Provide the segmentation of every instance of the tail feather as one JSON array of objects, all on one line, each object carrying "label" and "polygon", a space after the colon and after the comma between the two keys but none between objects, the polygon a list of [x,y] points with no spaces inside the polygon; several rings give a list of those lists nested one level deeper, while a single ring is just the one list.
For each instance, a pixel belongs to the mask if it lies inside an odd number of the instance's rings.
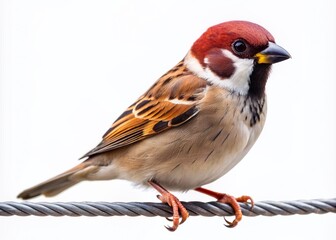
[{"label": "tail feather", "polygon": [[83,180],[85,180],[87,175],[94,172],[98,170],[98,166],[90,166],[84,162],[67,171],[37,185],[27,189],[20,193],[17,197],[26,200],[40,195],[44,195],[48,197],[54,196],[60,193]]}]

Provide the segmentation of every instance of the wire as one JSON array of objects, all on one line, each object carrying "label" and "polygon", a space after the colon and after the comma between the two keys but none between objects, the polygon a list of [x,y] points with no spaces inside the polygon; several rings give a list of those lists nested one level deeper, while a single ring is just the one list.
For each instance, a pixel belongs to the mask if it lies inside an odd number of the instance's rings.
[{"label": "wire", "polygon": [[[131,202],[127,203],[117,202],[15,202],[10,201],[6,202],[0,202],[0,216],[63,216],[69,216],[73,217],[84,216],[144,216],[151,217],[155,216],[168,217],[172,216],[172,210],[168,205],[160,203],[144,202]],[[336,213],[336,198],[330,199],[303,200],[291,201],[262,201],[255,203],[253,210],[249,205],[242,203],[240,205],[244,216],[266,216],[304,214],[315,214]],[[189,212],[191,216],[229,216],[233,215],[232,208],[227,204],[216,202],[181,202]]]}]

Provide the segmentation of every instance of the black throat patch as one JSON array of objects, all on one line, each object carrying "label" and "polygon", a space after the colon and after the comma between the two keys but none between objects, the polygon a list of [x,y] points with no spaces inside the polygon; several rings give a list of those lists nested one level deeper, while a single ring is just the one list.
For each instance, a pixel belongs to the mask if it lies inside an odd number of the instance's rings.
[{"label": "black throat patch", "polygon": [[264,97],[265,93],[265,88],[268,77],[271,69],[271,65],[269,64],[255,64],[254,68],[250,76],[250,80],[249,87],[248,96],[252,98],[261,99]]}]

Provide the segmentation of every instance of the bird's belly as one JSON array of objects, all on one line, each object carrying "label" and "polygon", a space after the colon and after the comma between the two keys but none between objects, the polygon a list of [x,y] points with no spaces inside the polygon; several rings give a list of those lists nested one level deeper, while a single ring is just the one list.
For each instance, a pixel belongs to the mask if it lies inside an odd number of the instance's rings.
[{"label": "bird's belly", "polygon": [[193,155],[189,154],[183,155],[182,154],[173,161],[175,163],[168,166],[164,169],[157,169],[154,175],[154,179],[169,189],[176,190],[182,190],[182,191],[195,188],[212,182],[221,177],[234,167],[245,155],[253,144],[249,142],[250,133],[241,133],[241,135],[239,134],[227,137],[227,143],[221,144],[220,143],[202,147],[198,153]]},{"label": "bird's belly", "polygon": [[169,171],[160,173],[155,175],[154,179],[161,184],[167,188],[173,190],[179,190],[183,191],[195,188],[212,182],[216,180],[222,176],[230,170],[235,164],[239,162],[234,156],[222,156],[219,158],[211,157],[210,156],[206,162],[202,162],[204,159],[199,159],[193,164],[181,164],[174,169]]}]

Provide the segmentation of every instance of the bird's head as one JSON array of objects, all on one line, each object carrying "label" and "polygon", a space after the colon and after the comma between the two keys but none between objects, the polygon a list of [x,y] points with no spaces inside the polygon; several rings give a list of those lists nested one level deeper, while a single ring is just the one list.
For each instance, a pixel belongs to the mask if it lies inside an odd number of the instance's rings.
[{"label": "bird's head", "polygon": [[279,62],[290,58],[290,54],[284,49],[276,44],[273,36],[265,29],[257,24],[245,21],[229,21],[210,27],[193,45],[185,59],[185,63],[188,68],[198,76],[207,80],[211,84],[225,88],[234,93],[259,97],[264,95],[264,91],[270,68],[273,63]]}]

